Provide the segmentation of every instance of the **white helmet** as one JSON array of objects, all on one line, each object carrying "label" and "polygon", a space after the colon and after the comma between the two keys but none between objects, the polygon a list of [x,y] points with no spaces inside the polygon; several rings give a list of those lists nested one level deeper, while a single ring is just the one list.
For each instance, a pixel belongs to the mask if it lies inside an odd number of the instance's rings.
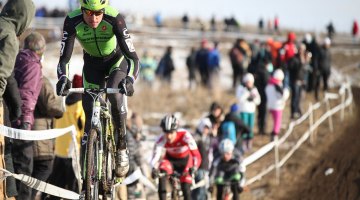
[{"label": "white helmet", "polygon": [[273,76],[274,78],[275,79],[279,81],[283,81],[284,79],[284,74],[282,70],[280,69],[276,69],[274,72]]},{"label": "white helmet", "polygon": [[223,153],[228,153],[233,152],[234,148],[234,146],[233,142],[229,139],[224,139],[220,142],[219,147],[219,149],[220,153],[225,154]]}]

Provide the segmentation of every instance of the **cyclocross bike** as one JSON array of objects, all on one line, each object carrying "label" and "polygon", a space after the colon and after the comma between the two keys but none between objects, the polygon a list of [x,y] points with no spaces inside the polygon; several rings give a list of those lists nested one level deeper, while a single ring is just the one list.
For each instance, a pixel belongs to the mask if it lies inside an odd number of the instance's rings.
[{"label": "cyclocross bike", "polygon": [[[125,93],[123,89],[115,88],[92,89],[84,88],[71,88],[68,93],[85,93],[90,95],[93,99],[93,112],[91,122],[91,126],[86,147],[86,152],[82,172],[86,182],[85,194],[84,200],[97,200],[102,193],[103,199],[107,199],[107,194],[111,193],[111,198],[114,199],[113,185],[123,180],[115,178],[114,170],[115,168],[115,161],[116,147],[115,138],[113,133],[114,129],[113,128],[109,102],[107,100],[106,94]],[[125,107],[126,105],[126,98],[123,94],[123,101]]]}]

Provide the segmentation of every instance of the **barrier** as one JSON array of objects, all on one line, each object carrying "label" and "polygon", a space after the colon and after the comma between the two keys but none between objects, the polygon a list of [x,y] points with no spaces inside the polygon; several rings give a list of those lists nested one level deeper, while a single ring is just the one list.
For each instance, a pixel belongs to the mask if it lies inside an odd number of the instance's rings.
[{"label": "barrier", "polygon": [[[310,142],[314,143],[316,139],[316,135],[315,130],[328,118],[329,127],[330,131],[333,131],[332,115],[340,111],[342,121],[344,118],[345,108],[349,107],[351,113],[352,111],[351,106],[353,99],[350,82],[347,82],[341,86],[339,90],[339,94],[326,93],[323,101],[313,104],[310,103],[308,111],[302,115],[299,119],[290,123],[287,130],[283,136],[279,139],[276,138],[274,141],[267,144],[243,160],[243,165],[246,167],[250,165],[259,159],[267,154],[274,149],[275,155],[275,164],[271,165],[253,177],[246,181],[246,185],[249,185],[260,179],[275,169],[276,171],[276,182],[279,183],[280,177],[280,169],[299,147],[310,137]],[[280,161],[279,153],[278,149],[280,145],[284,143],[289,136],[293,133],[294,127],[304,122],[308,117],[309,121],[309,128],[299,139],[296,143],[284,157]],[[314,121],[313,112],[321,107],[322,104],[325,104],[327,111],[316,121]],[[334,99],[340,99],[341,103],[330,110],[330,104],[329,100],[333,100]],[[347,93],[347,100],[346,98]]]}]

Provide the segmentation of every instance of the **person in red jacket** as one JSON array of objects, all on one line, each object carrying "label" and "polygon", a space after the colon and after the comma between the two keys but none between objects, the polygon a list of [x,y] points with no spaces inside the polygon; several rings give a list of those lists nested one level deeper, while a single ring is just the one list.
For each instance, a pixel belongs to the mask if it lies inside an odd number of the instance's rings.
[{"label": "person in red jacket", "polygon": [[[163,135],[158,138],[156,142],[155,147],[154,155],[152,159],[151,164],[153,168],[152,173],[153,178],[158,177],[160,172],[170,175],[175,171],[180,174],[181,174],[180,178],[182,193],[183,191],[184,200],[191,200],[191,192],[190,188],[192,181],[191,173],[195,172],[199,167],[201,163],[202,159],[198,149],[195,141],[191,133],[184,129],[178,129],[179,125],[177,118],[173,115],[166,115],[161,121],[160,125],[164,133]],[[158,192],[160,200],[166,200],[166,176],[159,177],[159,185]],[[165,155],[161,160],[161,154],[163,147],[166,151]]]},{"label": "person in red jacket", "polygon": [[354,20],[352,30],[352,34],[354,43],[356,43],[357,38],[359,34],[359,26],[357,20]]}]

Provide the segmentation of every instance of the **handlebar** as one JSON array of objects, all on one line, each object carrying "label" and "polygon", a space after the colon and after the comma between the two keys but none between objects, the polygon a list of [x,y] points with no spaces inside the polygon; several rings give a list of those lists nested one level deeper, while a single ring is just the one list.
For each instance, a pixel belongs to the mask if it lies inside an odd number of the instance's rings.
[{"label": "handlebar", "polygon": [[99,93],[114,94],[119,93],[124,94],[125,92],[123,88],[103,88],[99,89],[95,88],[70,88],[69,90],[69,94],[72,93],[85,93],[90,92],[95,93]]}]

